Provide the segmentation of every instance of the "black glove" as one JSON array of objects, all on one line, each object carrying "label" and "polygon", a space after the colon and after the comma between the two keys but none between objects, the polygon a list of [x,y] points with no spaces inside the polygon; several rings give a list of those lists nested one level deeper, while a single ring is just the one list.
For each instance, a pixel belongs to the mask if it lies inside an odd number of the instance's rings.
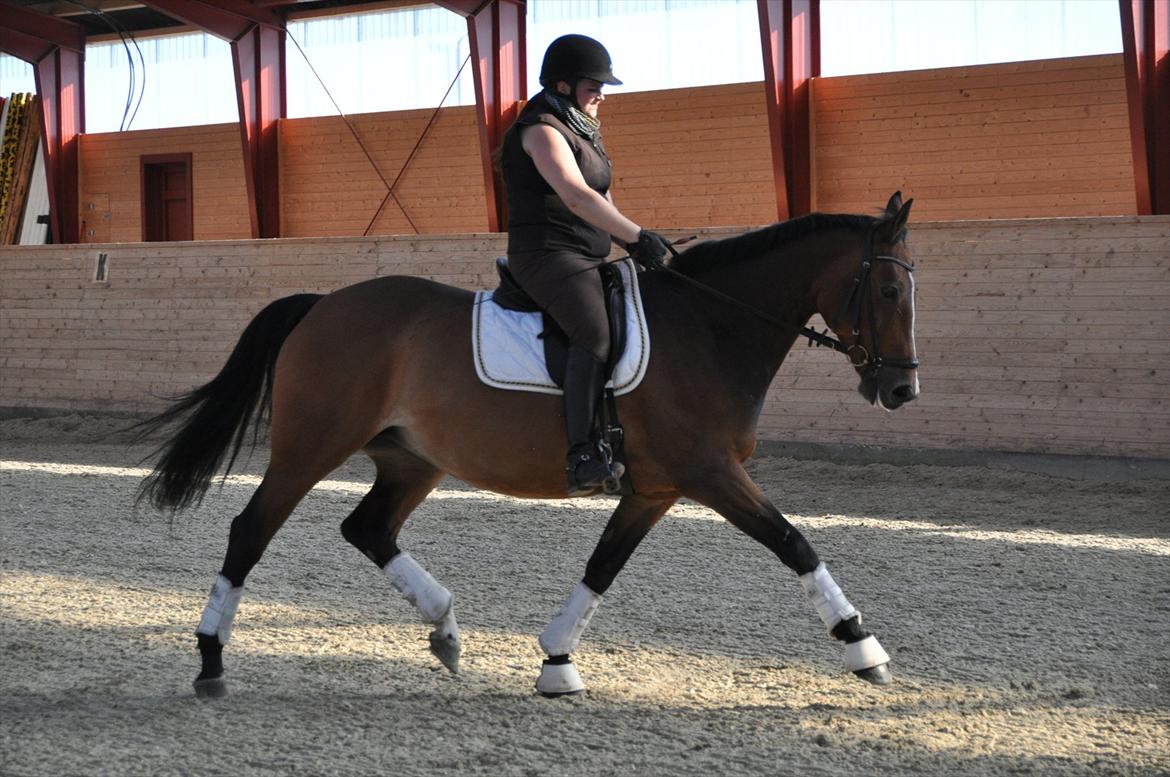
[{"label": "black glove", "polygon": [[634,243],[629,244],[629,253],[636,263],[647,270],[665,270],[666,266],[663,260],[669,249],[669,244],[667,240],[656,233],[644,229],[639,232],[638,240]]}]

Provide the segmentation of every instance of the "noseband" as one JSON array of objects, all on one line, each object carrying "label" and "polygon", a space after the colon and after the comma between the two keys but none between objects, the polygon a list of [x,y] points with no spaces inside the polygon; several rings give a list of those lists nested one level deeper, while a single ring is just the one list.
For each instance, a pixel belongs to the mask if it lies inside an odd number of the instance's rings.
[{"label": "noseband", "polygon": [[[886,366],[904,369],[918,369],[919,361],[916,357],[906,358],[884,358],[877,353],[876,340],[876,315],[872,304],[868,306],[873,345],[873,353],[861,343],[860,326],[863,313],[865,295],[863,291],[868,289],[871,269],[875,261],[891,262],[913,273],[916,267],[900,258],[890,255],[872,253],[873,229],[867,235],[860,266],[853,280],[853,285],[844,309],[845,315],[853,319],[852,334],[854,341],[851,345],[847,345],[837,338],[808,326],[799,326],[782,320],[668,267],[669,273],[687,282],[780,328],[792,330],[809,340],[809,346],[826,347],[845,355],[864,376],[879,371]],[[690,237],[666,245],[674,257],[680,254],[674,246],[695,239]]]}]

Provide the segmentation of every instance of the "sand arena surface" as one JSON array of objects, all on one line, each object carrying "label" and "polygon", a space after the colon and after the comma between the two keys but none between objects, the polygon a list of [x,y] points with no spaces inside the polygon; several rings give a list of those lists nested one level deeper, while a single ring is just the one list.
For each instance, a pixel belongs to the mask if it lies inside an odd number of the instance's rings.
[{"label": "sand arena surface", "polygon": [[542,657],[535,639],[575,584],[614,504],[606,499],[536,502],[497,497],[448,480],[414,513],[401,543],[453,592],[465,642],[461,675],[449,676],[427,652],[427,627],[337,530],[372,478],[372,466],[357,458],[308,496],[250,577],[226,661],[231,696],[197,701],[189,686],[199,666],[192,633],[224,551],[229,522],[246,503],[263,463],[261,454],[198,509],[172,519],[132,507],[140,461],[150,450],[94,440],[110,421],[68,417],[0,422],[0,774],[7,775],[670,775],[1045,774],[1170,774],[1170,481],[1095,483],[969,468],[850,466],[767,458],[749,467],[776,504],[806,534],[893,658],[894,686],[878,689],[852,679],[792,574],[761,547],[700,506],[679,504],[649,536],[607,595],[574,658],[590,690],[582,697],[545,701],[532,690]]}]

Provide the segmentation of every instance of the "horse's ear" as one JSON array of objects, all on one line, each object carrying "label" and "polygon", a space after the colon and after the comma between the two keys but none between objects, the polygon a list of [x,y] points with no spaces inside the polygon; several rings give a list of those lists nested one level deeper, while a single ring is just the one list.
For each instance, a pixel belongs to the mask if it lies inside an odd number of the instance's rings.
[{"label": "horse's ear", "polygon": [[[892,211],[892,217],[883,221],[879,228],[879,238],[887,244],[893,244],[899,240],[905,229],[913,202],[912,198],[899,206],[896,212]],[[900,193],[896,193],[891,202],[896,198],[900,199]]]},{"label": "horse's ear", "polygon": [[891,215],[898,213],[902,206],[902,195],[901,191],[896,191],[890,198],[885,208],[886,212]]}]

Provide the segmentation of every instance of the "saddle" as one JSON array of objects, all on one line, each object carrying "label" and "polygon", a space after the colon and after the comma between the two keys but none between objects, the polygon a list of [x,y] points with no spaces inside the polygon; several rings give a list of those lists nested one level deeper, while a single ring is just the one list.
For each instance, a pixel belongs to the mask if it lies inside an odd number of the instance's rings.
[{"label": "saddle", "polygon": [[[569,344],[568,337],[554,319],[545,312],[516,282],[508,266],[506,257],[500,257],[495,261],[500,283],[492,294],[492,300],[505,309],[520,312],[538,312],[542,314],[543,330],[541,335],[549,377],[562,389]],[[610,333],[610,355],[606,367],[606,378],[611,378],[615,367],[625,350],[627,339],[625,285],[619,271],[611,263],[599,264]]]},{"label": "saddle", "polygon": [[[491,295],[492,301],[505,309],[523,313],[540,313],[543,329],[539,337],[542,342],[548,375],[557,386],[563,388],[570,340],[563,330],[518,284],[509,269],[506,257],[500,257],[495,261],[500,283]],[[599,264],[610,334],[610,355],[606,365],[606,384],[610,383],[615,368],[625,351],[628,337],[625,285],[621,272],[612,263]],[[598,449],[613,463],[625,464],[624,449],[624,431],[618,418],[614,389],[607,384],[598,403],[594,425],[594,436]],[[634,493],[627,466],[627,474],[623,476],[619,493],[624,495]]]}]

